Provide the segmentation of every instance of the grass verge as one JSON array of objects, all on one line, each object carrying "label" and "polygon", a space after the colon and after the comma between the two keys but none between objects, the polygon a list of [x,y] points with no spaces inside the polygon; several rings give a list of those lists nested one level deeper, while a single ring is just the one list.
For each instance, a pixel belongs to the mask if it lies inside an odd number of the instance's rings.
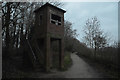
[{"label": "grass verge", "polygon": [[72,52],[65,51],[64,56],[64,66],[63,71],[68,70],[69,66],[70,68],[72,64],[71,53]]},{"label": "grass verge", "polygon": [[118,78],[120,75],[120,74],[117,70],[113,65],[113,64],[105,62],[106,61],[101,60],[88,57],[87,57],[83,55],[81,55],[78,53],[77,55],[83,59],[90,65],[94,68],[95,68],[99,71],[107,75],[108,77],[113,78]]}]

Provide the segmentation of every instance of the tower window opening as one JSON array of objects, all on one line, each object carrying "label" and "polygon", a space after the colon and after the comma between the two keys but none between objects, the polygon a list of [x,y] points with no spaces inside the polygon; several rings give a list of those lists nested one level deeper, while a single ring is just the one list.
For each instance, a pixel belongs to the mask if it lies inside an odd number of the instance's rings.
[{"label": "tower window opening", "polygon": [[53,14],[51,14],[51,21],[50,19],[51,23],[58,25],[61,25],[61,17],[57,15]]}]

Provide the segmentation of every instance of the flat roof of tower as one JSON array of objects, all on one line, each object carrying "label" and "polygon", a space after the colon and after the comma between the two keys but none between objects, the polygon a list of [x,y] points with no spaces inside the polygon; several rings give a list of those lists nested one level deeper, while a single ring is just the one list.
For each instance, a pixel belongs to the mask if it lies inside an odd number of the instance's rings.
[{"label": "flat roof of tower", "polygon": [[60,10],[65,13],[66,11],[53,5],[47,2],[47,3],[42,6],[34,11],[35,12],[36,12],[42,8],[47,7],[45,6],[50,6],[58,9],[59,10]]}]

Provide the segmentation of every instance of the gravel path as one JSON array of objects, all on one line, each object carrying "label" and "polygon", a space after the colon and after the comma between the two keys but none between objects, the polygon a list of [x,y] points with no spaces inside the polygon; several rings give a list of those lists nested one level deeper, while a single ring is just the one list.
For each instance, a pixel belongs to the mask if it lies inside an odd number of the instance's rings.
[{"label": "gravel path", "polygon": [[41,77],[44,78],[104,78],[102,73],[97,72],[94,68],[93,68],[81,58],[77,55],[74,53],[72,53],[71,56],[73,63],[73,64],[67,71],[63,72],[54,72],[49,74],[43,75],[41,75],[40,79]]},{"label": "gravel path", "polygon": [[66,74],[65,77],[68,78],[97,78],[102,77],[101,74],[95,71],[94,68],[93,68],[81,58],[77,55],[73,53],[72,55],[71,53],[71,59],[72,57],[73,64],[69,70],[64,73]]}]

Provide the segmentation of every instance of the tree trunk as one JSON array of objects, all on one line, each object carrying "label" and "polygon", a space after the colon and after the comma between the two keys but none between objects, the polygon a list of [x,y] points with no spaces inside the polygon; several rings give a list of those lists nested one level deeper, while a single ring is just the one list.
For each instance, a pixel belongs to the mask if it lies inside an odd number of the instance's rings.
[{"label": "tree trunk", "polygon": [[6,28],[6,36],[5,40],[6,46],[6,50],[5,55],[7,56],[9,52],[9,48],[10,40],[9,30],[10,18],[10,3],[7,3],[7,14],[5,18],[7,19],[5,19],[6,21],[5,20],[6,24],[5,26]]}]

